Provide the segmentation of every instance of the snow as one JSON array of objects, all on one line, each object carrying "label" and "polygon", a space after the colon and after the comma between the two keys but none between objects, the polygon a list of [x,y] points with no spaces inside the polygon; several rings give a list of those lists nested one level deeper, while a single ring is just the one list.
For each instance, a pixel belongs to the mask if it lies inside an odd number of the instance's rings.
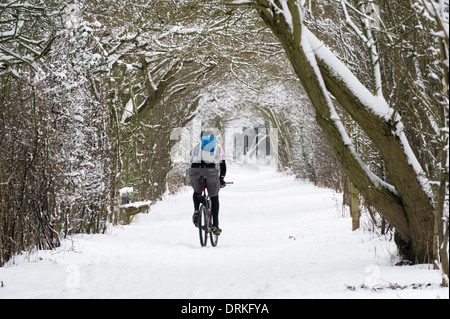
[{"label": "snow", "polygon": [[130,98],[127,103],[123,114],[122,116],[121,123],[125,123],[126,119],[132,116],[133,114],[134,107],[134,103],[132,98]]},{"label": "snow", "polygon": [[120,197],[121,197],[127,193],[131,193],[130,194],[134,192],[134,188],[132,187],[124,187],[120,189],[119,192]]},{"label": "snow", "polygon": [[247,0],[236,0],[231,3],[237,5],[242,4],[252,4],[252,2]]},{"label": "snow", "polygon": [[351,230],[351,220],[340,205],[342,195],[280,173],[269,167],[230,165],[226,180],[235,182],[221,191],[221,227],[223,231],[217,247],[200,248],[197,229],[192,224],[192,193],[188,186],[175,196],[166,194],[164,199],[153,206],[148,214],[139,214],[131,225],[112,227],[104,234],[74,236],[63,241],[61,247],[52,251],[42,251],[16,257],[13,262],[0,269],[0,299],[9,298],[214,298],[222,299],[241,298],[450,298],[448,289],[440,288],[441,275],[429,265],[395,267],[396,251],[394,244],[371,233]]},{"label": "snow", "polygon": [[118,207],[123,208],[128,208],[132,207],[139,208],[145,206],[150,206],[152,202],[153,201],[139,201],[137,202],[130,203],[128,204],[121,205]]},{"label": "snow", "polygon": [[[293,20],[292,16],[289,10],[288,4],[287,4],[286,0],[280,0],[281,6],[282,4],[283,13],[285,20],[289,27],[292,34],[294,33],[294,29]],[[274,6],[275,8],[275,4],[272,2]]]}]

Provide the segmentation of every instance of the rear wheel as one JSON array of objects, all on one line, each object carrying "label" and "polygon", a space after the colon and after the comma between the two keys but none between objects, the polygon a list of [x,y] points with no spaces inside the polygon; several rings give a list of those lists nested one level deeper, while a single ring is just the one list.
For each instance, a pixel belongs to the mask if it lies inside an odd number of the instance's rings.
[{"label": "rear wheel", "polygon": [[204,247],[207,245],[207,229],[208,227],[206,225],[207,218],[206,217],[206,209],[204,205],[202,204],[201,203],[199,210],[199,221],[198,225],[199,231],[199,235],[201,246]]}]

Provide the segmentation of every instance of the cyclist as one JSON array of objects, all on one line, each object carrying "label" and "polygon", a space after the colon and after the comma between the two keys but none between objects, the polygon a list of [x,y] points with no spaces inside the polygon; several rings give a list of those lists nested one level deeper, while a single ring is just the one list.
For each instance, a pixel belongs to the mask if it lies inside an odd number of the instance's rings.
[{"label": "cyclist", "polygon": [[202,194],[202,186],[198,178],[201,176],[206,176],[206,187],[211,200],[211,211],[213,218],[213,226],[212,230],[215,235],[219,235],[222,231],[219,227],[219,220],[218,216],[219,212],[219,190],[226,185],[224,180],[226,173],[225,153],[222,147],[217,141],[212,131],[203,131],[201,134],[201,141],[195,145],[192,151],[191,156],[190,183],[194,190],[193,198],[194,206],[194,210],[193,221],[196,227],[198,227],[200,201],[197,196]]}]

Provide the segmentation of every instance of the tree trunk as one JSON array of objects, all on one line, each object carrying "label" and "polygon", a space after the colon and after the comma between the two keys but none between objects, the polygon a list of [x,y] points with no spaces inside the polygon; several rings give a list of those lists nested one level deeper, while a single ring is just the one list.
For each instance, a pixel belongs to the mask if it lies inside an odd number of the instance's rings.
[{"label": "tree trunk", "polygon": [[359,194],[358,189],[355,187],[353,183],[349,182],[350,204],[350,212],[352,219],[352,230],[354,231],[360,228],[360,205]]},{"label": "tree trunk", "polygon": [[[309,38],[303,38],[308,31],[302,24],[296,0],[289,0],[285,3],[283,12],[274,9],[267,1],[259,0],[255,6],[263,19],[280,41],[316,112],[316,120],[330,142],[334,152],[350,180],[365,198],[397,231],[396,242],[401,256],[413,262],[431,262],[433,258],[432,254],[433,234],[433,206],[421,182],[417,166],[413,167],[415,158],[410,150],[398,114],[389,119],[376,113],[349,85],[341,76],[331,69],[330,63],[321,57],[319,50],[328,50],[322,45],[313,47],[308,41],[313,41]],[[346,134],[340,121],[337,117],[329,95],[333,95],[341,106],[345,109],[379,149],[394,185],[388,185],[372,174],[356,153]],[[285,14],[290,14],[288,24]],[[332,63],[341,63],[335,58]]]}]

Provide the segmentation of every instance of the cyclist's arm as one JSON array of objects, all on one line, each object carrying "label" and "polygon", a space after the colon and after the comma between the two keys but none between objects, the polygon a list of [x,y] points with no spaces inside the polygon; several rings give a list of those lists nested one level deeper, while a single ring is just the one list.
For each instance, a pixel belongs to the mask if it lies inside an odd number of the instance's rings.
[{"label": "cyclist's arm", "polygon": [[226,165],[225,160],[222,160],[220,163],[220,176],[221,178],[225,178],[227,169]]}]

